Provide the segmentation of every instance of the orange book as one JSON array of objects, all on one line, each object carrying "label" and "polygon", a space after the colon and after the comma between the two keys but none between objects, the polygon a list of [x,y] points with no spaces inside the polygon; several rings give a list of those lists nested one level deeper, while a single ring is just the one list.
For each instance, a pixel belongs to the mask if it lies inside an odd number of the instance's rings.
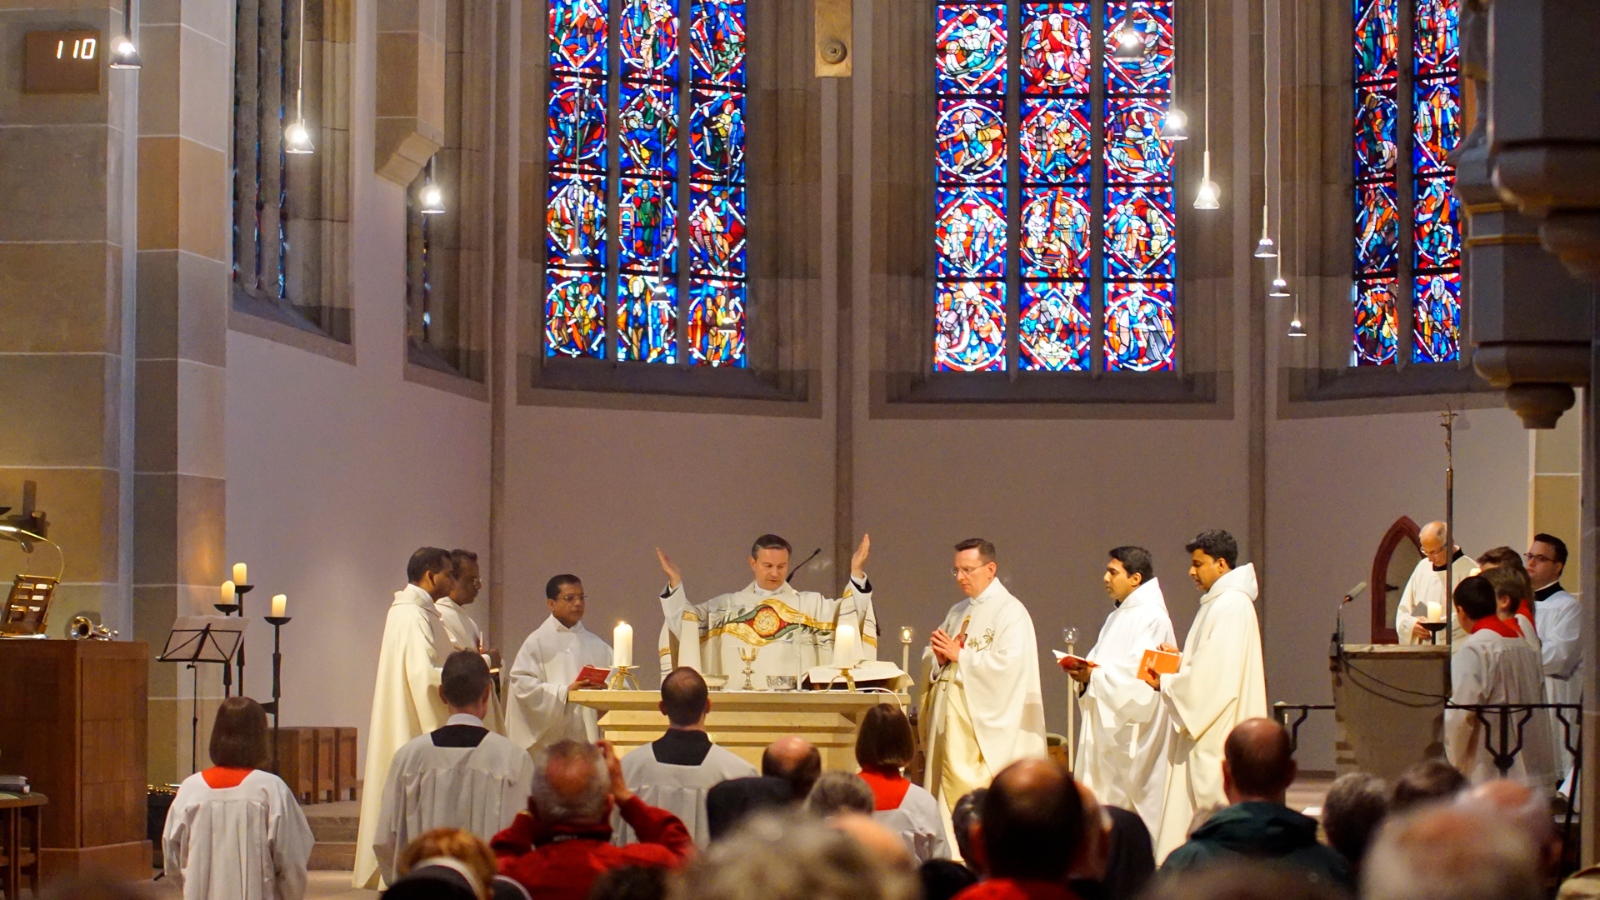
[{"label": "orange book", "polygon": [[1156,649],[1149,649],[1144,652],[1140,666],[1140,672],[1152,672],[1158,676],[1164,674],[1174,674],[1179,670],[1180,658],[1179,653],[1167,652]]}]

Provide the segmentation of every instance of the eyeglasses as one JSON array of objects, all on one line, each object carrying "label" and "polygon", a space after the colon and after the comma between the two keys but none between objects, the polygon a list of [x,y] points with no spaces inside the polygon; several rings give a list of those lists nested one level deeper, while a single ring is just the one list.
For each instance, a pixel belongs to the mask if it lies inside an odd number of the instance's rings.
[{"label": "eyeglasses", "polygon": [[970,576],[975,573],[986,568],[991,564],[986,563],[981,565],[972,567],[952,567],[951,571],[951,575],[957,577],[963,574]]},{"label": "eyeglasses", "polygon": [[1550,557],[1530,552],[1524,554],[1525,560],[1530,563],[1535,562],[1546,564],[1553,564],[1557,561]]}]

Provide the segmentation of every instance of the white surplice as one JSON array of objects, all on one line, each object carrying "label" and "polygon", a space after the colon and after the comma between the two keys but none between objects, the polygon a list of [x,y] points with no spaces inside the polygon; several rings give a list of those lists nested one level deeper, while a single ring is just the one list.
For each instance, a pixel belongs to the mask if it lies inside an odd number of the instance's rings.
[{"label": "white surplice", "polygon": [[599,737],[596,710],[568,702],[568,688],[586,664],[606,669],[612,665],[612,647],[587,629],[581,621],[570,629],[551,616],[526,639],[505,679],[505,695],[507,735],[517,746],[530,751],[537,746],[545,746],[567,739],[593,742]]},{"label": "white surplice", "polygon": [[[628,787],[646,803],[673,813],[684,823],[698,847],[705,848],[710,842],[709,823],[706,812],[706,797],[710,789],[723,781],[759,776],[756,767],[727,749],[712,745],[700,765],[677,765],[658,761],[653,744],[646,744],[629,751],[621,760],[624,780]],[[613,812],[613,843],[622,846],[636,842],[638,837],[617,812]]]},{"label": "white surplice", "polygon": [[1145,650],[1177,642],[1158,579],[1152,579],[1136,588],[1105,620],[1096,643],[1085,658],[1097,664],[1081,696],[1082,723],[1074,774],[1104,804],[1136,811],[1153,834],[1157,828],[1167,775],[1166,744],[1170,734],[1161,697],[1137,676]]},{"label": "white surplice", "polygon": [[459,828],[487,842],[526,808],[533,778],[533,759],[508,739],[487,729],[482,721],[468,714],[451,715],[444,728],[409,741],[395,755],[382,791],[382,809],[373,847],[388,882],[396,880],[395,858],[416,837],[434,828]]},{"label": "white surplice", "polygon": [[1183,644],[1178,672],[1161,676],[1161,694],[1171,730],[1167,753],[1169,772],[1155,840],[1155,854],[1158,864],[1186,840],[1194,813],[1227,805],[1221,772],[1226,737],[1239,722],[1268,715],[1259,624],[1254,604],[1259,591],[1253,564],[1247,564],[1223,574],[1201,599],[1198,611]]},{"label": "white surplice", "polygon": [[951,859],[952,852],[943,815],[936,799],[923,787],[911,783],[899,806],[894,809],[874,811],[873,818],[900,836],[919,863],[935,859]]},{"label": "white surplice", "polygon": [[[1458,646],[1451,659],[1452,702],[1459,705],[1544,703],[1540,658],[1522,639],[1504,636],[1486,628],[1475,631]],[[1444,715],[1444,740],[1447,759],[1475,783],[1495,779],[1500,773],[1484,744],[1484,721],[1471,711],[1447,708]],[[1547,716],[1533,715],[1522,728],[1522,748],[1506,775],[1546,788],[1555,784],[1556,772]],[[1499,714],[1489,712],[1484,718],[1497,737]],[[1515,744],[1518,713],[1511,713],[1510,741]]]},{"label": "white surplice", "polygon": [[690,604],[683,583],[659,595],[665,619],[659,642],[661,671],[664,676],[674,668],[673,641],[680,642],[686,611],[698,622],[702,674],[728,676],[728,689],[743,689],[746,663],[740,653],[755,654],[751,666],[751,690],[792,689],[806,670],[832,662],[834,631],[839,621],[856,624],[861,640],[862,660],[877,660],[878,632],[869,580],[863,577],[859,582],[852,578],[842,597],[832,600],[817,592],[799,591],[787,583],[770,592],[753,582],[739,592],[720,595],[702,604]]},{"label": "white surplice", "polygon": [[382,791],[371,788],[384,785],[392,756],[411,739],[439,728],[449,715],[438,692],[442,665],[452,648],[432,597],[414,583],[397,592],[388,612],[380,652],[369,728],[367,735],[362,799],[353,882],[356,888],[377,889],[380,876],[377,859],[371,850],[380,812]]},{"label": "white surplice", "polygon": [[[436,601],[436,608],[439,613],[453,651],[471,650],[482,653],[482,636],[480,628],[464,608],[447,596]],[[485,726],[491,730],[503,734],[505,730],[500,698],[496,692],[491,692],[489,708],[483,720]],[[483,654],[486,664],[491,664],[487,654]]]},{"label": "white surplice", "polygon": [[184,779],[170,808],[163,833],[164,870],[167,878],[180,889],[185,900],[301,900],[306,892],[308,863],[314,839],[306,819],[293,793],[281,779],[269,772],[255,769],[234,788],[210,788],[201,772]]},{"label": "white surplice", "polygon": [[[1581,704],[1584,656],[1579,637],[1581,610],[1578,600],[1557,583],[1536,591],[1535,609],[1540,629],[1542,664],[1546,701],[1555,704]],[[1573,757],[1564,744],[1565,731],[1554,709],[1549,715],[1552,739],[1560,772],[1567,773],[1573,768]],[[1567,711],[1564,715],[1571,727],[1575,742],[1579,725],[1576,714]]]},{"label": "white surplice", "polygon": [[[965,633],[965,643],[957,661],[940,667],[929,645],[922,656],[932,682],[924,706],[928,724],[925,787],[948,811],[961,796],[954,791],[987,784],[997,772],[1018,759],[1046,756],[1045,722],[1034,624],[1025,606],[996,579],[977,596],[953,605],[940,627],[953,638]],[[943,768],[953,762],[964,775],[964,781],[980,783],[945,786]]]},{"label": "white surplice", "polygon": [[[1446,584],[1447,573],[1444,568],[1436,568],[1425,556],[1414,569],[1405,586],[1397,608],[1395,625],[1400,645],[1410,645],[1430,642],[1416,639],[1413,634],[1413,627],[1418,621],[1428,621],[1428,603],[1439,603],[1442,615],[1449,615],[1453,624],[1453,647],[1458,648],[1467,637],[1467,633],[1453,614],[1453,602],[1448,594]],[[1477,566],[1473,559],[1458,551],[1453,564],[1453,585],[1458,585],[1470,575]],[[1444,644],[1447,638],[1441,633],[1436,643]]]}]

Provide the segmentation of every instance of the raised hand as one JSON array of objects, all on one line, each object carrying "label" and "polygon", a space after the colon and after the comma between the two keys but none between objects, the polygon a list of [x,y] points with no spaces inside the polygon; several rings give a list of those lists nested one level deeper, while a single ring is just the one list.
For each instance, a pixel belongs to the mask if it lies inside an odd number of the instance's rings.
[{"label": "raised hand", "polygon": [[611,795],[619,805],[635,795],[627,786],[620,761],[611,742],[606,740],[601,740],[597,744],[603,753],[611,782]]},{"label": "raised hand", "polygon": [[859,581],[865,577],[864,567],[870,551],[870,534],[864,534],[861,542],[851,559],[851,576]]},{"label": "raised hand", "polygon": [[681,573],[677,566],[658,548],[655,549],[661,566],[668,579],[669,588],[675,589],[682,584]]}]

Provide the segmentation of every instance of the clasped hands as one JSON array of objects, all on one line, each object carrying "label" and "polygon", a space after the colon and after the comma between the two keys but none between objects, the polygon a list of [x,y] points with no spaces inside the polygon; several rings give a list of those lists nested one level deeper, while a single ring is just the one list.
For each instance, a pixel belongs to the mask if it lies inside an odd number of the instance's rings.
[{"label": "clasped hands", "polygon": [[941,628],[934,631],[930,637],[930,644],[940,667],[958,661],[963,648],[963,640],[951,637]]}]

